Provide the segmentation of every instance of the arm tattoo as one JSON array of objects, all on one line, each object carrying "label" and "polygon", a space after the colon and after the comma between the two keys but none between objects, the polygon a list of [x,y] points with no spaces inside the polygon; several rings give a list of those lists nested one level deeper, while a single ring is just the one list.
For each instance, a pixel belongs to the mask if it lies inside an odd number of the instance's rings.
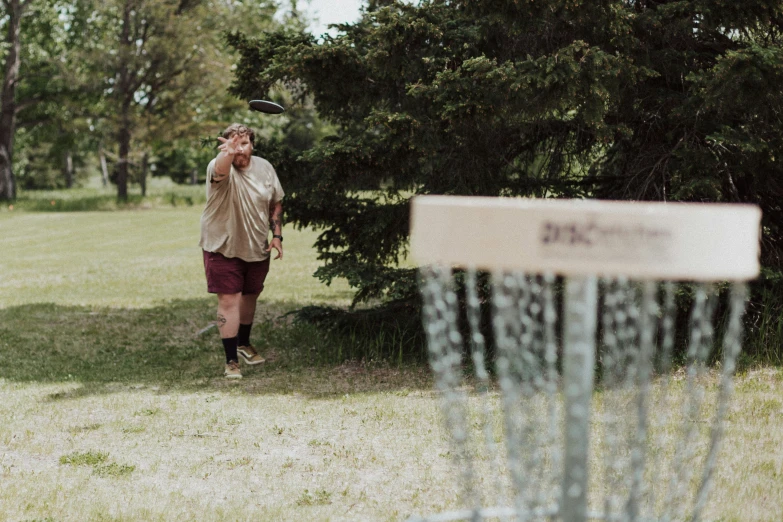
[{"label": "arm tattoo", "polygon": [[278,201],[271,210],[270,225],[270,229],[274,235],[277,227],[280,227],[282,233],[282,218],[281,220],[282,212],[282,204]]}]

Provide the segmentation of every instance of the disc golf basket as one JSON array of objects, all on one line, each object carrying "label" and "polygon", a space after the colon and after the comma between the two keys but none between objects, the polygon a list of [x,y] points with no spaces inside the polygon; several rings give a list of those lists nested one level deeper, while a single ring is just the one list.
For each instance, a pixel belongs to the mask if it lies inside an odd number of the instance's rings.
[{"label": "disc golf basket", "polygon": [[[410,520],[639,521],[695,521],[703,519],[732,389],[732,377],[740,347],[746,282],[758,274],[760,211],[754,206],[424,196],[413,200],[411,218],[411,252],[418,263],[430,362],[442,400],[447,431],[459,474],[464,508]],[[691,308],[687,314],[677,313],[685,305]]]}]

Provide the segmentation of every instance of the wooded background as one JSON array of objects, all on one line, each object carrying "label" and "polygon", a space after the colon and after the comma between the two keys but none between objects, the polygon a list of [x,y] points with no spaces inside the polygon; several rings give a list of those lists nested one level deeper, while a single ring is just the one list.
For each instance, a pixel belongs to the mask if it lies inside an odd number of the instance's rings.
[{"label": "wooded background", "polygon": [[258,152],[272,161],[285,183],[287,222],[322,230],[315,245],[324,264],[315,274],[323,283],[345,277],[355,290],[354,302],[415,303],[415,270],[398,263],[407,253],[409,198],[418,194],[603,198],[607,199],[754,203],[763,209],[762,277],[754,286],[752,311],[783,312],[783,174],[778,158],[783,150],[783,51],[781,44],[783,1],[667,0],[425,0],[413,4],[392,0],[368,0],[359,22],[339,26],[334,36],[316,37],[308,33],[294,2],[279,18],[274,1],[185,0],[1,0],[4,41],[0,51],[4,74],[0,116],[0,199],[14,200],[17,188],[69,187],[100,167],[123,200],[130,182],[144,184],[148,173],[170,176],[179,182],[197,181],[215,150],[198,147],[198,137],[213,136],[230,121],[247,121],[246,99],[275,99],[289,108],[284,119],[263,121]]}]

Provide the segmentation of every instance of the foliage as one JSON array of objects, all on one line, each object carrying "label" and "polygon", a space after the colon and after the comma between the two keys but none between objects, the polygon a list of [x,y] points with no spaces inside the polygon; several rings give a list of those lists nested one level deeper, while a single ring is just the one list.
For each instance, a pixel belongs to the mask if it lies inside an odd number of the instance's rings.
[{"label": "foliage", "polygon": [[783,171],[775,157],[783,142],[780,124],[783,98],[777,86],[783,78],[783,49],[780,45],[782,2],[744,2],[742,10],[733,4],[716,4],[693,1],[678,1],[647,7],[636,12],[633,26],[639,44],[625,51],[636,63],[655,72],[654,76],[623,91],[614,117],[632,131],[614,139],[603,158],[592,168],[596,196],[608,198],[752,203],[760,205],[764,213],[763,224],[762,265],[779,271],[783,265],[783,209],[779,195],[783,193]]},{"label": "foliage", "polygon": [[746,325],[747,331],[744,347],[745,354],[752,360],[758,362],[778,365],[783,364],[783,272],[775,272],[767,269],[762,272],[762,277],[752,285],[753,293],[755,297],[748,305]]},{"label": "foliage", "polygon": [[406,253],[409,197],[418,194],[610,198],[614,199],[743,202],[760,204],[764,212],[763,264],[781,267],[781,172],[775,157],[781,141],[779,80],[783,70],[778,33],[783,3],[755,0],[738,5],[690,0],[597,1],[425,0],[414,6],[400,0],[371,1],[359,22],[339,26],[338,36],[321,39],[286,27],[258,37],[233,31],[228,41],[241,55],[231,92],[242,97],[287,86],[301,100],[312,98],[321,116],[337,126],[335,135],[298,154],[282,145],[276,153],[289,193],[286,212],[299,225],[323,228],[316,245],[324,265],[315,274],[324,282],[345,277],[356,291],[354,303],[380,297],[392,300],[415,296],[414,272],[397,266]]},{"label": "foliage", "polygon": [[420,309],[420,303],[404,301],[386,303],[384,305],[349,312],[329,306],[306,306],[291,313],[295,318],[295,323],[306,331],[306,324],[314,325],[321,336],[327,335],[328,342],[323,342],[318,354],[322,360],[331,361],[356,360],[376,361],[423,362],[426,354]]},{"label": "foliage", "polygon": [[23,67],[17,88],[18,114],[14,163],[14,170],[18,185],[24,188],[61,188],[81,180],[68,178],[65,165],[69,154],[74,165],[74,170],[82,180],[87,174],[86,170],[77,168],[84,166],[85,158],[83,153],[87,127],[85,120],[77,116],[85,99],[72,81],[71,66],[67,58],[73,42],[68,39],[67,32],[59,19],[69,11],[69,4],[56,1],[39,1],[30,3],[22,25],[22,58]]},{"label": "foliage", "polygon": [[[188,113],[190,97],[208,95],[215,85],[207,68],[212,61],[219,63],[219,55],[211,45],[216,23],[209,15],[205,1],[181,2],[169,0],[114,0],[107,2],[79,1],[73,23],[83,35],[82,58],[90,85],[84,85],[101,101],[94,107],[101,131],[110,133],[118,145],[116,166],[118,198],[126,199],[130,163],[145,164],[148,151],[138,145],[155,140],[174,140],[193,116]],[[142,148],[141,154],[131,157],[131,148]]]},{"label": "foliage", "polygon": [[195,182],[199,184],[205,181],[206,171],[205,167],[215,155],[214,150],[200,146],[189,146],[173,147],[161,145],[156,155],[154,176],[169,176],[175,183],[183,184]]},{"label": "foliage", "polygon": [[[17,87],[19,121],[15,136],[14,171],[22,189],[48,189],[77,185],[98,170],[98,151],[105,154],[111,180],[118,182],[119,197],[127,199],[127,184],[139,183],[145,188],[145,164],[153,175],[166,175],[171,167],[174,177],[189,182],[194,168],[203,176],[206,155],[197,145],[199,136],[214,133],[236,120],[268,133],[269,120],[248,111],[246,103],[227,94],[233,59],[222,38],[226,26],[256,35],[280,23],[301,29],[305,22],[293,16],[275,17],[278,5],[275,1],[215,0],[114,0],[99,2],[92,0],[27,0],[22,29],[21,75]],[[73,168],[69,177],[63,175],[69,157]],[[0,48],[0,60],[7,54],[4,46]]]}]

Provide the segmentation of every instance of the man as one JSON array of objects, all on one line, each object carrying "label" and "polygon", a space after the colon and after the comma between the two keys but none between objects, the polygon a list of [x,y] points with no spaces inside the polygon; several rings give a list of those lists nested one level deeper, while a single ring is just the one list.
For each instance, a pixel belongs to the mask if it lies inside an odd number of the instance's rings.
[{"label": "man", "polygon": [[[273,166],[265,159],[252,155],[255,136],[252,130],[242,124],[232,124],[222,133],[217,157],[207,166],[207,202],[201,218],[201,237],[199,245],[202,249],[208,290],[218,296],[217,322],[226,356],[225,377],[235,379],[242,378],[238,355],[249,365],[264,363],[263,359],[249,342],[258,297],[263,290],[270,263],[270,254],[273,249],[277,251],[276,259],[283,259],[281,219],[283,191]],[[271,229],[273,235],[270,243],[267,236]]]}]

